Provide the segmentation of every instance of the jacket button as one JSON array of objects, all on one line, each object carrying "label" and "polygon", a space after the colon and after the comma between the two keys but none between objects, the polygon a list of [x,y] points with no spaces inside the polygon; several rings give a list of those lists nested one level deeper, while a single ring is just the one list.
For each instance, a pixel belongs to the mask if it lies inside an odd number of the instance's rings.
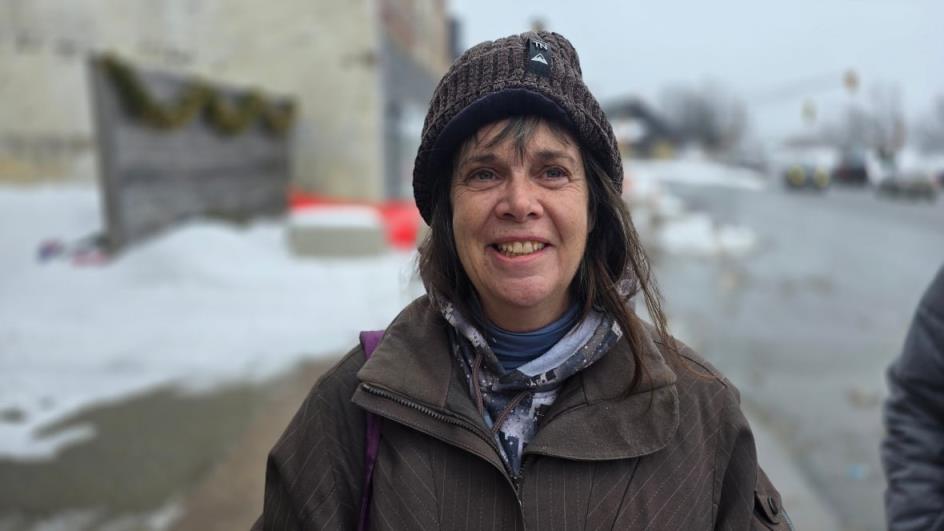
[{"label": "jacket button", "polygon": [[777,502],[772,496],[768,496],[767,500],[768,504],[769,507],[773,515],[777,515],[779,513],[780,509]]}]

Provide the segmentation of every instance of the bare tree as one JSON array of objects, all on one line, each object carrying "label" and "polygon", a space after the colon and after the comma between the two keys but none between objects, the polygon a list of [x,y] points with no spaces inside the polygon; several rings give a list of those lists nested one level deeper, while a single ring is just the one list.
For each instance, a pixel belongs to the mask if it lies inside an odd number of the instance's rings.
[{"label": "bare tree", "polygon": [[872,118],[872,126],[873,144],[880,152],[893,153],[904,147],[906,132],[904,114],[902,110],[900,91],[897,86],[889,85],[881,85],[875,87],[872,92],[873,109]]},{"label": "bare tree", "polygon": [[852,104],[848,106],[837,120],[824,123],[821,129],[821,138],[830,144],[839,147],[862,147],[871,146],[871,117],[869,112],[864,106]]},{"label": "bare tree", "polygon": [[916,129],[915,137],[918,147],[925,152],[944,152],[944,93],[937,96],[931,111],[927,116],[925,116]]},{"label": "bare tree", "polygon": [[893,85],[880,85],[872,88],[869,105],[853,104],[848,106],[839,120],[824,125],[822,129],[822,137],[836,146],[847,148],[863,148],[874,149],[880,153],[891,154],[903,147],[906,139],[906,126],[898,87]]},{"label": "bare tree", "polygon": [[712,152],[726,152],[737,145],[746,131],[748,118],[745,104],[732,93],[715,84],[705,84],[700,89],[687,86],[675,86],[664,89],[660,103],[661,111],[675,131],[687,141],[695,143]]}]

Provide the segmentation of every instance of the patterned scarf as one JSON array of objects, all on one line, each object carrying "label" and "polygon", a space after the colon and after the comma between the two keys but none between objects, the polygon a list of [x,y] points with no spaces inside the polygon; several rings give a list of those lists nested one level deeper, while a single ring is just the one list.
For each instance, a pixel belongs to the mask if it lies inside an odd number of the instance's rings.
[{"label": "patterned scarf", "polygon": [[470,323],[451,302],[437,298],[437,305],[450,327],[451,350],[464,370],[473,400],[499,444],[503,459],[515,477],[519,474],[523,450],[534,435],[539,421],[556,399],[562,384],[570,377],[597,361],[617,343],[622,336],[622,331],[611,316],[593,311],[544,354],[514,370],[505,373],[481,332]]}]

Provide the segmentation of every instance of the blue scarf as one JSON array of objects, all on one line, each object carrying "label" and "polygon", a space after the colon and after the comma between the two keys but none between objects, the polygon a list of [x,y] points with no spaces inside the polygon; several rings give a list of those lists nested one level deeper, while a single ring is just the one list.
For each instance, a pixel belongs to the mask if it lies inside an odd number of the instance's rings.
[{"label": "blue scarf", "polygon": [[505,372],[513,370],[537,358],[546,352],[563,338],[573,327],[577,322],[579,315],[579,309],[578,305],[574,305],[559,318],[546,326],[534,331],[526,332],[513,332],[505,330],[484,319],[485,323],[484,333],[491,348]]}]

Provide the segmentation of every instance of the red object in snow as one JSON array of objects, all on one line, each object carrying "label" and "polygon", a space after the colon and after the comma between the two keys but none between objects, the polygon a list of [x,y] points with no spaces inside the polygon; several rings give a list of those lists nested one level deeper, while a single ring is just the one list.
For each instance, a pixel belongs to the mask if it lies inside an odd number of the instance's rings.
[{"label": "red object in snow", "polygon": [[289,206],[292,211],[315,208],[322,206],[336,206],[341,205],[364,206],[376,209],[383,220],[388,243],[395,248],[407,250],[416,248],[416,240],[422,219],[414,202],[409,200],[393,200],[377,203],[362,201],[345,200],[309,194],[292,188],[289,192]]},{"label": "red object in snow", "polygon": [[393,246],[402,249],[412,249],[416,247],[418,231],[422,222],[420,214],[414,202],[401,200],[385,202],[378,206],[385,223],[388,240]]}]

